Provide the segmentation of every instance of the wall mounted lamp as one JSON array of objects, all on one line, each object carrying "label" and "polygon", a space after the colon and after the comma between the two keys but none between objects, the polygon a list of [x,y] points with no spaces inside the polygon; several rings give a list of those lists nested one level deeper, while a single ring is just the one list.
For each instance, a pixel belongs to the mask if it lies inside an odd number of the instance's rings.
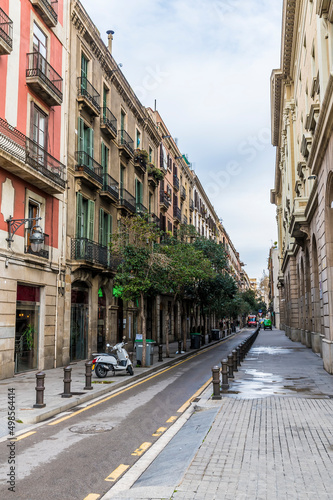
[{"label": "wall mounted lamp", "polygon": [[162,139],[170,138],[173,136],[169,135],[162,135]]},{"label": "wall mounted lamp", "polygon": [[11,217],[5,221],[8,223],[8,238],[5,239],[8,243],[8,247],[11,248],[11,244],[13,241],[13,237],[17,230],[24,224],[28,222],[32,223],[35,220],[35,224],[31,227],[30,235],[29,239],[30,239],[31,250],[35,253],[39,252],[44,242],[44,235],[41,228],[37,223],[42,217],[29,218],[19,219],[14,219]]}]

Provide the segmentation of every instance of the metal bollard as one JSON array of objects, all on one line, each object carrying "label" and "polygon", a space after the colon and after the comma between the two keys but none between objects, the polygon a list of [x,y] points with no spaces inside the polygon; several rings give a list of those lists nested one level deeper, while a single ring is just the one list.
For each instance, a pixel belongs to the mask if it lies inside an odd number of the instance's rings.
[{"label": "metal bollard", "polygon": [[93,389],[92,384],[92,361],[87,361],[85,364],[85,385],[84,390],[91,390]]},{"label": "metal bollard", "polygon": [[71,374],[72,368],[69,366],[65,367],[64,368],[64,380],[63,378],[64,384],[64,392],[61,396],[61,397],[66,398],[72,397],[71,391],[71,387],[70,387],[72,379],[71,378]]},{"label": "metal bollard", "polygon": [[215,366],[212,368],[213,388],[213,394],[212,399],[216,400],[217,399],[221,399],[220,390],[220,370],[219,366]]},{"label": "metal bollard", "polygon": [[221,362],[222,368],[222,391],[227,391],[229,387],[228,380],[228,363],[227,359],[223,359]]},{"label": "metal bollard", "polygon": [[237,366],[240,366],[241,365],[240,354],[240,347],[238,346],[236,347],[237,359]]},{"label": "metal bollard", "polygon": [[237,351],[235,350],[232,351],[233,359],[233,371],[236,372],[238,371],[237,364]]},{"label": "metal bollard", "polygon": [[40,372],[36,374],[36,404],[33,405],[34,408],[43,408],[47,405],[44,402],[44,392],[45,388],[44,384],[45,374],[44,372]]},{"label": "metal bollard", "polygon": [[234,378],[233,371],[233,356],[232,354],[228,354],[228,359],[227,361],[229,370],[228,375],[229,378]]},{"label": "metal bollard", "polygon": [[178,354],[182,354],[181,353],[182,348],[181,350],[182,343],[181,340],[178,340]]},{"label": "metal bollard", "polygon": [[162,354],[163,347],[162,344],[159,344],[158,349],[158,356],[159,354],[158,362],[162,362],[163,361]]}]

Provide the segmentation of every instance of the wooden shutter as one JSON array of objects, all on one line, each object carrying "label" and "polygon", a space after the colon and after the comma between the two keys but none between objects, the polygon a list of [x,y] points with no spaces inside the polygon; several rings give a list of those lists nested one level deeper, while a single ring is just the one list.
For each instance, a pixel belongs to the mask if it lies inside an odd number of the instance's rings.
[{"label": "wooden shutter", "polygon": [[77,201],[76,220],[76,234],[77,238],[81,238],[83,235],[83,227],[82,220],[83,222],[82,213],[82,197],[81,193],[78,192],[77,195]]},{"label": "wooden shutter", "polygon": [[107,236],[107,243],[108,247],[112,240],[113,222],[112,216],[111,214],[107,214],[107,223],[108,227]]},{"label": "wooden shutter", "polygon": [[104,232],[104,210],[100,208],[99,211],[99,244],[104,245],[104,237],[105,239]]},{"label": "wooden shutter", "polygon": [[87,238],[92,241],[94,240],[94,216],[95,206],[95,202],[91,200],[88,200],[88,205],[87,224]]},{"label": "wooden shutter", "polygon": [[83,119],[79,117],[78,120],[78,151],[82,152],[85,151],[84,144],[84,123]]}]

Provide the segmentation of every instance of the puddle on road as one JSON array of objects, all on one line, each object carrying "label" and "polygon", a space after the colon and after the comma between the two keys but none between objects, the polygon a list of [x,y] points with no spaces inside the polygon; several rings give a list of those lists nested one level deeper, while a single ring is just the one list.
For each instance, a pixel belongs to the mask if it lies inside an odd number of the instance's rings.
[{"label": "puddle on road", "polygon": [[[274,395],[279,396],[288,396],[300,394],[302,397],[321,398],[326,398],[329,397],[319,392],[317,387],[312,382],[309,378],[301,377],[293,379],[291,378],[284,378],[269,372],[264,372],[253,369],[247,369],[243,371],[245,375],[243,379],[235,379],[230,385],[230,390],[223,395],[227,396],[248,399],[252,399],[270,396]],[[290,384],[291,380],[295,381],[295,385]]]},{"label": "puddle on road", "polygon": [[262,354],[277,355],[288,354],[292,352],[292,350],[287,348],[275,347],[270,346],[264,347],[260,346],[262,347],[252,347],[251,349],[251,353],[254,354]]}]

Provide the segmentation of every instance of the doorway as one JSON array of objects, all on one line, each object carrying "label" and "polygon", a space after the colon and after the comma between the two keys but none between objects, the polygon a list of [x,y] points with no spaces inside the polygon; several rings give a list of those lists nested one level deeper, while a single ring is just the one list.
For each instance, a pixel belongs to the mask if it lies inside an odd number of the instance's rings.
[{"label": "doorway", "polygon": [[76,360],[86,359],[87,355],[88,318],[89,306],[89,288],[83,283],[72,285],[71,302],[71,320],[70,343],[70,357],[71,361]]}]

